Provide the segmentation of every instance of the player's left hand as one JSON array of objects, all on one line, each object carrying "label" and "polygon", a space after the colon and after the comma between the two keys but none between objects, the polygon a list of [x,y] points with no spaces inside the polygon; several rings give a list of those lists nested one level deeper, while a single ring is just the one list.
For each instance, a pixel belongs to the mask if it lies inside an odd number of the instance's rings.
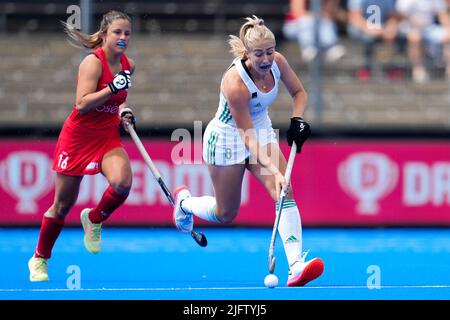
[{"label": "player's left hand", "polygon": [[123,107],[119,112],[120,124],[120,128],[121,132],[124,132],[129,133],[128,126],[126,125],[127,123],[132,125],[135,130],[136,130],[136,118],[133,113],[132,109],[128,107]]},{"label": "player's left hand", "polygon": [[287,141],[289,146],[292,146],[292,143],[295,141],[297,147],[296,152],[299,153],[301,152],[301,149],[305,141],[307,140],[311,133],[310,125],[300,117],[292,117],[291,120],[290,127],[287,133]]}]

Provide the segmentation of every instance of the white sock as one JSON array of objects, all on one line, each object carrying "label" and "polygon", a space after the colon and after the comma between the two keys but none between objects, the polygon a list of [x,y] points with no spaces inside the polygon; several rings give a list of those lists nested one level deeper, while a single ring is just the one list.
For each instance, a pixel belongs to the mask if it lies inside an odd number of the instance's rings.
[{"label": "white sock", "polygon": [[[300,214],[297,206],[295,200],[285,200],[283,206],[278,227],[278,231],[280,236],[282,240],[289,266],[293,265],[297,261],[301,258],[302,250],[302,230]],[[275,207],[278,208],[278,203]]]},{"label": "white sock", "polygon": [[217,223],[221,221],[215,216],[216,201],[215,197],[209,196],[204,196],[200,197],[189,197],[183,200],[181,204],[182,209],[203,219],[211,222],[215,222]]}]

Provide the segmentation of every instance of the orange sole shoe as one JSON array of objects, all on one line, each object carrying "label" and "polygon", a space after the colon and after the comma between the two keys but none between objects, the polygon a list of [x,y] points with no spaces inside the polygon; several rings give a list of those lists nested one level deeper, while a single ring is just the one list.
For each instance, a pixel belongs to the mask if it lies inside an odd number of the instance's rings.
[{"label": "orange sole shoe", "polygon": [[303,286],[313,280],[317,278],[323,273],[324,269],[324,265],[323,261],[319,258],[315,258],[313,259],[307,263],[307,265],[301,273],[297,276],[293,278],[288,280],[287,285],[287,286],[291,287],[298,286]]}]

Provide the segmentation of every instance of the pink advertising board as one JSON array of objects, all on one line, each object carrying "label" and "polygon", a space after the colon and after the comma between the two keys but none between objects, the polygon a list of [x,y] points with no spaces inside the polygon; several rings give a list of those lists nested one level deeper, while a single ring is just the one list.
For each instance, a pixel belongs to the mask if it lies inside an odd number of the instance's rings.
[{"label": "pink advertising board", "polygon": [[[304,226],[314,226],[439,225],[450,226],[450,141],[390,140],[339,140],[311,140],[307,142],[301,154],[297,155],[292,176],[292,183]],[[0,225],[39,225],[42,215],[51,204],[54,194],[54,174],[51,170],[51,160],[56,139],[2,139],[0,143]],[[108,225],[156,225],[171,226],[172,209],[131,140],[125,140],[124,145],[132,160],[133,178],[133,188],[124,206],[118,209],[108,221]],[[213,194],[213,187],[206,168],[201,159],[201,143],[189,145],[163,140],[144,139],[143,143],[170,189],[181,184],[188,184],[193,195]],[[242,189],[242,204],[240,212],[233,225],[272,226],[275,214],[274,204],[268,194],[255,178],[246,173]],[[84,176],[77,204],[69,214],[65,223],[79,226],[79,213],[83,208],[95,206],[106,187],[106,180],[100,175]],[[288,156],[289,148],[283,141],[281,146],[284,154]],[[199,219],[196,224],[209,225]]]}]

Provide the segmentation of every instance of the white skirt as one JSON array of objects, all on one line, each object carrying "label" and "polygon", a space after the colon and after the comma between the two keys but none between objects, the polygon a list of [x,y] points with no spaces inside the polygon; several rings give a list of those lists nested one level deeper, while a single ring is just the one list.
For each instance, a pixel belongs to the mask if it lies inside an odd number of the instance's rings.
[{"label": "white skirt", "polygon": [[[203,138],[203,159],[207,164],[221,166],[226,166],[243,163],[248,159],[256,164],[256,159],[252,158],[242,139],[241,135],[236,127],[226,124],[215,118],[207,125]],[[272,127],[271,119],[266,115],[264,118],[254,122],[254,132],[261,148],[271,143],[278,144],[278,135]]]}]

